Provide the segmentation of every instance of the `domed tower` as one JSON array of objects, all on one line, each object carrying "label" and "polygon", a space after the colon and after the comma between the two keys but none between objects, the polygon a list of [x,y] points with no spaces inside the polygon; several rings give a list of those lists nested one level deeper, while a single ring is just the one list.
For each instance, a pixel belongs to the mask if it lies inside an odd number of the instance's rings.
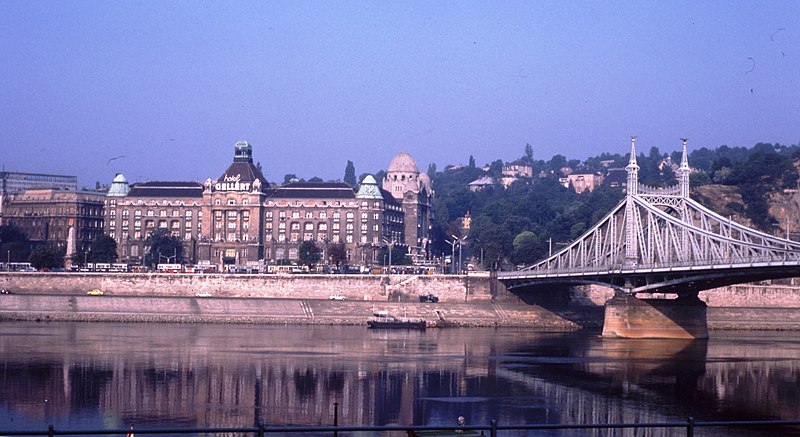
[{"label": "domed tower", "polygon": [[405,226],[405,239],[403,243],[409,247],[418,260],[427,259],[430,242],[433,217],[432,213],[431,202],[433,195],[430,178],[425,174],[421,174],[413,157],[405,152],[401,152],[392,159],[382,184],[383,189],[387,191],[402,204]]}]

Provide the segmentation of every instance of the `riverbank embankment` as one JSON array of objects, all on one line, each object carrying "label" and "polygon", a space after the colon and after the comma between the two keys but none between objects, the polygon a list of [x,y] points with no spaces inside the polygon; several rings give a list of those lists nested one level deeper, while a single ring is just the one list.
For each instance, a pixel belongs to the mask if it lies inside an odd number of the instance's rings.
[{"label": "riverbank embankment", "polygon": [[[600,287],[573,289],[565,305],[529,305],[489,276],[362,275],[219,275],[25,273],[1,273],[0,287],[10,290],[12,294],[0,296],[0,320],[51,320],[206,323],[341,324],[363,325],[375,310],[388,311],[396,315],[425,319],[430,326],[523,326],[535,329],[601,329],[603,321],[604,303],[613,293]],[[767,329],[800,330],[800,291],[794,286],[764,286],[742,285],[702,292],[700,298],[708,303],[708,324],[710,329]],[[440,300],[436,303],[420,303],[418,296],[433,294]],[[103,296],[89,296],[86,292],[93,289],[103,290]],[[332,295],[343,296],[345,300],[329,300]]]}]

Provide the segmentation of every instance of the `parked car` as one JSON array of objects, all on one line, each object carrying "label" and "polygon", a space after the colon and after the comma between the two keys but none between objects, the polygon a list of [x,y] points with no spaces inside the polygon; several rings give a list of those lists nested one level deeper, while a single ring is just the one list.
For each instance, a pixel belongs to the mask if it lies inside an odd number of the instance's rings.
[{"label": "parked car", "polygon": [[330,295],[329,298],[331,300],[335,300],[342,301],[346,300],[346,296],[339,294],[332,294],[334,295]]},{"label": "parked car", "polygon": [[93,289],[88,292],[87,291],[87,295],[92,296],[100,296],[104,295],[104,292],[101,290],[97,289]]},{"label": "parked car", "polygon": [[7,289],[0,289],[0,294],[11,294],[11,292]]},{"label": "parked car", "polygon": [[425,295],[420,295],[419,298],[420,302],[438,303],[439,299],[439,298],[433,294],[427,294]]}]

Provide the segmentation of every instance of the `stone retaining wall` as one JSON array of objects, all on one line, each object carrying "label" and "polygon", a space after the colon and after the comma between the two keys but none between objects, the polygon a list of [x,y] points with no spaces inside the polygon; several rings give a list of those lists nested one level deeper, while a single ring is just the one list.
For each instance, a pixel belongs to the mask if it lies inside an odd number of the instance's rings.
[{"label": "stone retaining wall", "polygon": [[66,294],[79,295],[93,289],[99,289],[110,295],[141,296],[185,296],[208,295],[218,297],[292,298],[325,299],[334,294],[343,295],[349,300],[406,301],[417,301],[419,295],[432,293],[444,302],[491,301],[493,291],[500,289],[505,298],[514,300],[502,287],[492,286],[489,276],[391,275],[275,275],[183,274],[83,273],[0,273],[0,287],[21,294]]}]

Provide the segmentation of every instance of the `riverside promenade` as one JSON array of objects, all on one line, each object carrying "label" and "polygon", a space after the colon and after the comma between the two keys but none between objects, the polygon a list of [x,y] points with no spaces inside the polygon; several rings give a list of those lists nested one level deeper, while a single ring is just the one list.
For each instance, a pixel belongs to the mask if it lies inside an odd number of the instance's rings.
[{"label": "riverside promenade", "polygon": [[[524,327],[541,330],[598,329],[602,327],[605,301],[613,294],[609,290],[592,287],[571,291],[568,301],[555,304],[530,304],[505,289],[502,284],[487,275],[283,275],[225,275],[62,273],[0,273],[0,287],[12,293],[0,296],[0,320],[43,320],[206,323],[334,324],[364,325],[374,311],[388,311],[394,315],[425,319],[430,327],[465,326]],[[766,329],[800,330],[800,292],[796,286],[759,287],[747,285],[709,291],[701,296],[708,304],[708,324],[710,329]],[[433,294],[440,298],[438,303],[422,303],[417,296]],[[103,290],[103,296],[86,295],[92,289]],[[333,294],[344,296],[345,300],[329,300]]]}]

